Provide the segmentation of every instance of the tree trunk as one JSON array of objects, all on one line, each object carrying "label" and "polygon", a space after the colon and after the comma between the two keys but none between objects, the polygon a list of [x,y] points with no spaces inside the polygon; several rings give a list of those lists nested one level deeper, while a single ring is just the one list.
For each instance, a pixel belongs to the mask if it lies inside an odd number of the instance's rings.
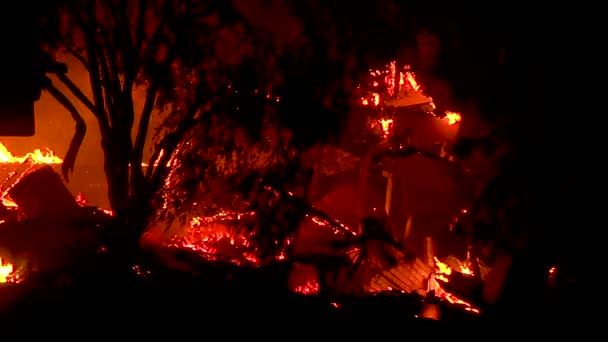
[{"label": "tree trunk", "polygon": [[128,172],[124,164],[125,163],[112,162],[108,162],[105,167],[106,177],[108,185],[108,195],[111,209],[115,215],[119,215],[128,209],[128,195],[129,191]]}]

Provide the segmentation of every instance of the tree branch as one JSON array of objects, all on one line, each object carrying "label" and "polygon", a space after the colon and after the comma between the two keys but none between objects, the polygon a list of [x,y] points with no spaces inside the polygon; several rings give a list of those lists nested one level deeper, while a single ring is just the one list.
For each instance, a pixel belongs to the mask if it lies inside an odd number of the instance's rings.
[{"label": "tree branch", "polygon": [[115,125],[117,120],[116,115],[115,107],[116,101],[115,97],[113,81],[111,77],[106,56],[103,48],[98,49],[98,56],[102,78],[102,89],[104,93],[104,98],[106,107],[108,112],[113,126]]},{"label": "tree branch", "polygon": [[139,54],[141,50],[144,38],[144,26],[146,10],[148,5],[148,0],[139,0],[138,3],[138,14],[135,33],[135,38],[134,47],[137,54]]},{"label": "tree branch", "polygon": [[79,61],[88,72],[89,68],[89,64],[87,60],[84,56],[81,55],[72,48],[66,48],[69,54]]},{"label": "tree branch", "polygon": [[[108,5],[112,12],[115,23],[112,39],[113,44],[108,45],[112,58],[110,58],[110,72],[114,76],[113,85],[116,89],[116,93],[121,107],[122,113],[125,117],[125,129],[129,131],[129,137],[135,120],[132,98],[132,88],[138,69],[134,62],[138,53],[130,37],[133,31],[130,23],[130,18],[127,17],[128,10],[128,6],[126,1],[118,3],[114,2],[108,2]],[[121,71],[119,67],[119,60],[123,62],[124,83],[121,89],[121,87],[119,75]]]},{"label": "tree branch", "polygon": [[110,129],[107,121],[107,117],[101,113],[98,112],[96,107],[82,91],[63,73],[55,73],[55,75],[59,81],[67,87],[77,99],[81,101],[92,113],[98,120],[101,129],[106,131]]},{"label": "tree branch", "polygon": [[[151,116],[157,96],[158,89],[160,85],[160,77],[157,73],[151,81],[146,93],[146,98],[140,119],[136,138],[134,148],[134,162],[141,164],[143,156],[143,153]],[[169,53],[165,60],[160,66],[158,72],[163,72],[164,69],[169,67],[174,59],[173,53]]]},{"label": "tree branch", "polygon": [[90,65],[89,74],[89,78],[94,99],[95,107],[100,115],[105,117],[108,122],[108,118],[104,110],[104,102],[100,77],[100,67],[97,58],[97,49],[95,17],[95,1],[88,1],[85,11],[90,22],[88,26],[83,20],[80,21],[85,37],[85,43],[88,59]]},{"label": "tree branch", "polygon": [[[199,85],[194,96],[194,100],[185,116],[174,131],[168,134],[162,139],[152,157],[146,173],[146,178],[153,189],[157,189],[164,173],[167,167],[167,164],[181,141],[185,133],[193,126],[196,113],[200,110],[200,99],[202,95],[204,87],[201,83]],[[161,157],[160,151],[164,151]],[[158,163],[155,162],[160,156]],[[157,167],[153,167],[155,163]]]},{"label": "tree branch", "polygon": [[149,128],[149,123],[156,99],[159,83],[158,79],[156,78],[150,84],[147,91],[144,105],[139,123],[137,134],[135,141],[134,149],[133,162],[141,164],[143,156],[143,152],[147,135],[147,132]]},{"label": "tree branch", "polygon": [[52,96],[63,106],[67,109],[76,123],[75,133],[71,141],[67,152],[61,167],[62,173],[66,181],[69,182],[69,173],[73,172],[75,163],[76,157],[81,146],[86,133],[86,124],[84,120],[70,100],[59,90],[52,84],[49,79],[49,82],[45,88],[49,93]]}]

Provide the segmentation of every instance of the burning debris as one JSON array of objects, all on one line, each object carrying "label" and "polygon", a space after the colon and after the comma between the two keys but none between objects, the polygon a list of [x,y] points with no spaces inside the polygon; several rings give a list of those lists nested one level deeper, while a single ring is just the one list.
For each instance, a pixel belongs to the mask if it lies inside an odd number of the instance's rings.
[{"label": "burning debris", "polygon": [[[28,201],[23,202],[21,207],[16,203],[20,203],[22,198],[18,185],[20,181],[35,171],[42,165],[62,164],[62,159],[55,155],[53,151],[48,150],[43,153],[39,148],[22,156],[14,156],[0,141],[0,166],[4,169],[9,171],[5,181],[0,184],[0,229],[3,223],[18,220],[27,212],[35,217],[35,213],[39,213],[48,208],[52,211],[53,207],[49,207],[47,202],[36,209],[34,202]],[[0,283],[17,283],[22,279],[21,270],[5,259],[7,255],[0,255]],[[57,183],[50,182],[36,185],[38,190],[48,190],[53,191],[58,189],[51,187]],[[0,246],[3,246],[4,241],[0,241]],[[39,204],[42,202],[35,202]]]},{"label": "burning debris", "polygon": [[186,236],[182,237],[174,236],[169,243],[170,246],[176,248],[183,248],[191,250],[210,260],[224,260],[233,262],[239,265],[247,264],[254,266],[259,262],[255,257],[254,250],[246,236],[242,234],[238,233],[238,225],[241,219],[245,220],[245,216],[252,216],[253,213],[242,214],[238,213],[230,214],[223,212],[211,217],[196,217],[192,218],[186,232]]},{"label": "burning debris", "polygon": [[475,313],[480,313],[480,310],[474,307],[468,302],[459,298],[454,294],[447,291],[442,284],[447,284],[451,278],[453,282],[463,278],[454,277],[451,275],[455,272],[460,274],[473,280],[473,271],[464,263],[458,262],[459,269],[456,271],[447,264],[440,261],[435,257],[434,260],[436,264],[436,268],[433,279],[435,282],[435,291],[436,295],[452,304],[463,306],[465,310]]},{"label": "burning debris", "polygon": [[51,151],[44,153],[37,150],[22,157],[15,157],[0,143],[0,159],[4,170],[9,170],[9,176],[0,188],[2,203],[0,207],[0,259],[1,265],[0,280],[4,283],[17,283],[25,279],[25,275],[31,272],[42,273],[65,267],[87,249],[95,250],[94,246],[98,243],[100,229],[94,228],[107,223],[107,217],[97,208],[87,206],[83,195],[74,198],[52,166],[59,164],[63,161]]},{"label": "burning debris", "polygon": [[383,71],[377,70],[370,70],[370,79],[363,89],[361,86],[357,89],[361,94],[361,104],[364,106],[371,106],[373,111],[378,112],[378,118],[371,118],[370,128],[373,130],[377,128],[381,130],[379,133],[384,139],[389,138],[394,118],[394,111],[398,108],[412,108],[442,118],[449,125],[455,125],[461,121],[461,116],[459,112],[447,111],[441,115],[435,114],[434,110],[437,108],[432,98],[425,95],[422,90],[420,85],[416,80],[414,73],[409,65],[405,65],[398,75],[397,72],[396,62],[392,61],[387,67],[388,69]]},{"label": "burning debris", "polygon": [[[419,259],[413,258],[400,247],[395,247],[387,254],[383,247],[375,246],[369,247],[364,244],[346,250],[331,271],[323,271],[317,278],[305,280],[291,289],[295,292],[310,295],[317,295],[326,290],[328,273],[342,274],[353,264],[361,266],[358,280],[367,293],[397,290],[403,293],[426,293],[429,278],[447,280],[452,269],[437,261],[438,272]],[[434,114],[436,107],[432,99],[424,94],[411,69],[406,64],[400,72],[393,61],[383,73],[378,70],[370,72],[371,80],[365,89],[358,88],[362,106],[368,109],[368,129],[381,138],[380,144],[390,142],[391,149],[405,150],[417,144],[413,139],[398,140],[403,120],[397,111],[403,108],[426,114],[448,126],[456,125],[461,119],[460,114],[447,111],[440,117]],[[243,266],[260,266],[260,261],[256,256],[258,246],[253,242],[253,236],[243,228],[249,221],[256,219],[256,211],[223,211],[213,216],[192,216],[185,228],[185,234],[174,236],[165,244],[172,248],[192,251],[207,260],[221,260]],[[18,208],[29,219],[47,219],[56,220],[70,215],[88,204],[84,194],[80,193],[74,199],[49,167],[33,172],[25,182],[15,181],[2,197],[3,203]],[[313,206],[309,206],[303,218],[319,230],[325,230],[343,241],[365,239],[365,234],[361,235],[361,228],[356,229],[333,218]],[[44,153],[39,150],[21,157],[15,157],[0,143],[0,163],[20,164],[27,162],[34,164],[57,164],[63,162],[50,151]],[[465,305],[469,311],[476,311],[470,305],[447,292],[437,285],[434,290],[438,296],[450,302]],[[266,184],[267,193],[274,194],[278,201],[298,201],[291,191],[286,195]],[[13,265],[4,263],[1,270],[5,281],[15,281],[15,272]],[[275,261],[281,261],[293,257],[287,253],[294,238],[288,237],[283,250],[275,256]],[[225,168],[237,169],[231,166],[235,161],[233,156],[217,157]],[[351,154],[351,168],[356,169],[365,159]],[[140,277],[149,277],[149,271],[138,265],[132,268]],[[445,149],[446,143],[442,141],[440,156],[450,159]],[[50,190],[32,197],[33,188]],[[320,265],[325,263],[312,257],[307,260]],[[169,168],[180,160],[173,159],[166,162]],[[460,268],[459,272],[469,274],[470,269]],[[153,165],[158,166],[163,149]],[[171,182],[167,178],[166,184],[169,189]],[[338,282],[330,286],[341,286]],[[111,216],[111,211],[103,210]],[[260,163],[259,168],[266,167]]]},{"label": "burning debris", "polygon": [[4,283],[18,283],[20,279],[20,275],[19,274],[13,265],[7,262],[0,257],[0,286]]}]

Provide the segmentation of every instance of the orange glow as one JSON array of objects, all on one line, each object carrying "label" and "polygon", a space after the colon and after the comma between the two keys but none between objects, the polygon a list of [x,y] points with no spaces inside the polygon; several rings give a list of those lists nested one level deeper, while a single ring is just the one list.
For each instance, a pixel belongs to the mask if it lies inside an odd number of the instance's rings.
[{"label": "orange glow", "polygon": [[13,156],[4,145],[0,141],[0,164],[24,163],[29,160],[34,163],[43,164],[60,164],[64,161],[55,155],[53,151],[48,150],[43,153],[40,149],[36,149],[34,152],[30,152],[20,157]]},{"label": "orange glow", "polygon": [[448,111],[447,113],[446,111],[446,115],[444,119],[446,119],[449,125],[452,125],[461,122],[461,115],[458,113]]}]

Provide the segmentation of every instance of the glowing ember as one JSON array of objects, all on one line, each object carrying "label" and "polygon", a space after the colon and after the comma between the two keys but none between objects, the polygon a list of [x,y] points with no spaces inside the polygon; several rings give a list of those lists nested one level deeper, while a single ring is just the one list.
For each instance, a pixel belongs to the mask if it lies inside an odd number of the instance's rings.
[{"label": "glowing ember", "polygon": [[86,206],[88,203],[88,201],[85,196],[82,192],[79,192],[76,197],[76,200],[79,206]]},{"label": "glowing ember", "polygon": [[355,236],[358,234],[347,226],[337,220],[333,220],[333,222],[329,222],[326,220],[316,216],[307,214],[306,213],[305,217],[310,217],[311,221],[317,225],[317,226],[331,229],[335,235],[340,235]]},{"label": "glowing ember", "polygon": [[295,292],[300,293],[306,295],[317,295],[319,290],[319,284],[315,281],[307,281],[304,285],[298,286],[294,289]]},{"label": "glowing ember", "polygon": [[449,125],[452,125],[460,122],[461,120],[461,115],[458,113],[448,111],[447,113],[446,111],[446,115],[444,119],[446,119],[447,120]]},{"label": "glowing ember", "polygon": [[449,302],[449,303],[457,305],[462,305],[464,306],[466,311],[468,311],[476,313],[480,313],[480,310],[477,309],[472,307],[471,304],[458,298],[452,294],[451,294],[447,292],[443,291],[440,296],[441,297]]},{"label": "glowing ember", "polygon": [[[174,237],[170,244],[171,247],[189,249],[212,259],[218,258],[227,259],[237,264],[244,262],[258,263],[251,245],[247,237],[237,231],[226,224],[221,224],[223,220],[230,221],[252,216],[254,212],[246,213],[230,213],[222,212],[216,215],[208,217],[195,217],[191,219],[186,237]],[[282,253],[276,257],[279,260],[285,259],[285,255]]]},{"label": "glowing ember", "polygon": [[60,164],[64,161],[55,155],[52,151],[48,150],[44,153],[39,149],[37,149],[33,152],[28,153],[24,156],[18,157],[13,156],[0,141],[0,163],[6,164],[13,163],[23,163],[28,160],[31,162],[41,164]]}]

